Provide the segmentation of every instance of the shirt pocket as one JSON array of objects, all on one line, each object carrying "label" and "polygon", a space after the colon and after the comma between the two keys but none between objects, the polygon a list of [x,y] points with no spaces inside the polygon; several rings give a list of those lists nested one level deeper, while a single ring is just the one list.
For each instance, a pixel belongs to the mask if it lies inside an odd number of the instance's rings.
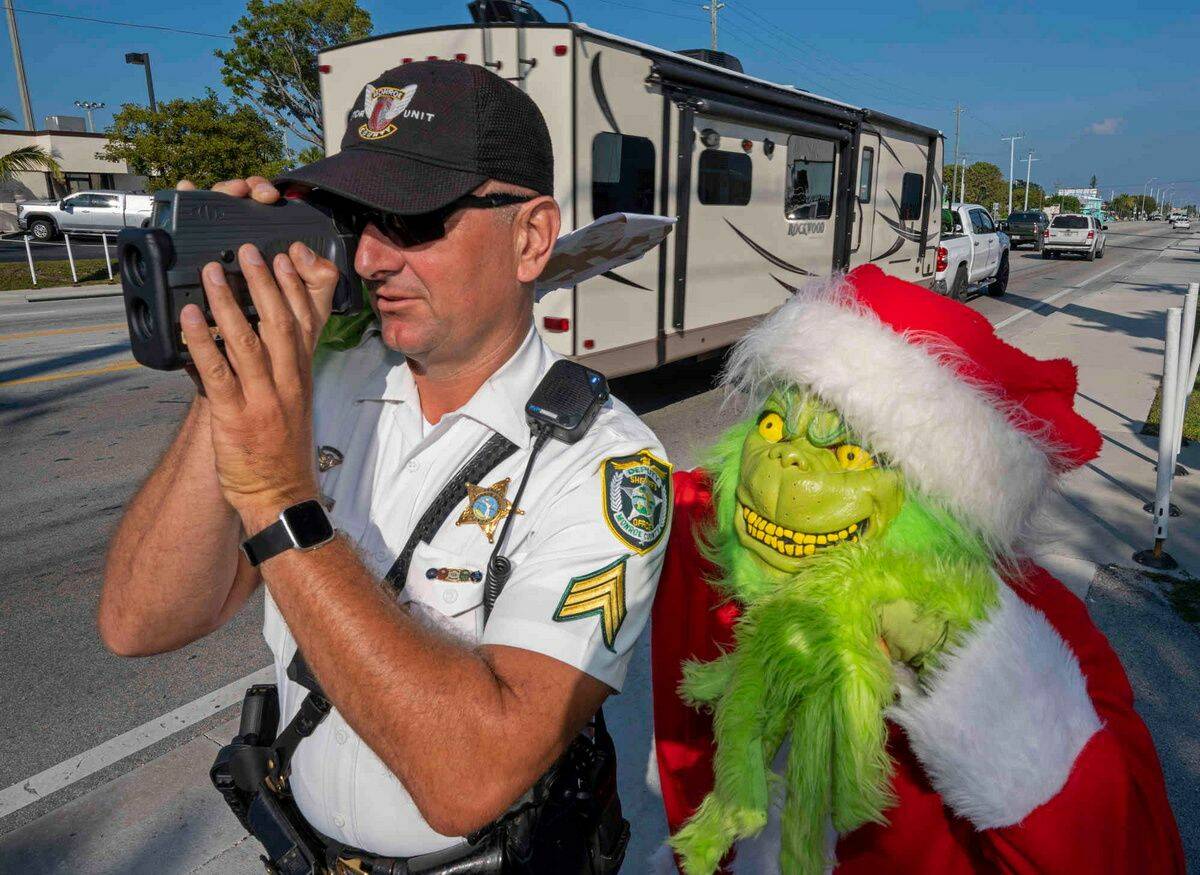
[{"label": "shirt pocket", "polygon": [[460,555],[428,544],[421,541],[413,552],[405,583],[405,591],[414,607],[439,626],[476,642],[482,637],[483,625],[484,570],[477,561],[466,560]]}]

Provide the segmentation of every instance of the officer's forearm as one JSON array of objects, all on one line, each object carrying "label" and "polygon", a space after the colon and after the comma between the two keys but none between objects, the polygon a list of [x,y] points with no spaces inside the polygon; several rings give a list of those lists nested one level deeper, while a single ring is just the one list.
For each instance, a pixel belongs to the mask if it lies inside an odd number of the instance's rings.
[{"label": "officer's forearm", "polygon": [[400,609],[360,561],[351,544],[342,538],[311,552],[288,551],[262,565],[265,583],[323,688],[348,723],[403,783],[428,823],[442,834],[462,835],[490,822],[537,780],[579,728],[564,726],[557,749],[530,738],[546,730],[523,732],[521,715],[528,710],[479,651],[432,630]]},{"label": "officer's forearm", "polygon": [[109,548],[97,619],[101,635],[108,648],[123,655],[140,655],[176,649],[210,632],[229,594],[237,570],[240,521],[221,493],[216,476],[206,400],[200,398],[193,404],[179,432],[156,468],[129,504]]}]

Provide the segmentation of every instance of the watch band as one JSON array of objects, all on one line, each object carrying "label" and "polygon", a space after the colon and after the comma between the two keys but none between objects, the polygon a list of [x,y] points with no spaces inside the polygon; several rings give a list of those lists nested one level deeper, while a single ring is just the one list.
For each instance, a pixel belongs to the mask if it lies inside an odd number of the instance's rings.
[{"label": "watch band", "polygon": [[308,499],[284,509],[276,521],[261,531],[242,542],[242,549],[252,566],[257,566],[269,559],[290,549],[309,550],[320,546],[334,539],[335,530],[324,506],[318,500]]},{"label": "watch band", "polygon": [[281,520],[276,521],[258,533],[246,539],[241,546],[251,565],[255,567],[278,554],[296,546],[293,542],[286,528]]}]

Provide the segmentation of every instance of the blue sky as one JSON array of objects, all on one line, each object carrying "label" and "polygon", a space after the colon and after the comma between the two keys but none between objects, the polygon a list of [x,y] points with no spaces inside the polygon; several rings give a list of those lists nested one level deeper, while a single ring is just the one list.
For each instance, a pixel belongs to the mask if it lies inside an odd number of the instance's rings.
[{"label": "blue sky", "polygon": [[[938,127],[947,133],[947,155],[953,151],[954,103],[962,102],[962,147],[972,160],[990,160],[1008,171],[1008,133],[1026,134],[1016,145],[1019,158],[1034,149],[1033,181],[1043,184],[1086,185],[1093,172],[1104,190],[1139,191],[1147,177],[1175,183],[1176,201],[1200,202],[1200,3],[1171,0],[1096,0],[1086,4],[1008,0],[1002,3],[967,0],[804,0],[724,0],[721,47],[740,56],[748,72]],[[125,51],[151,51],[157,97],[197,96],[209,85],[222,90],[213,49],[230,44],[219,37],[241,13],[245,0],[94,0],[15,0],[35,116],[80,113],[73,100],[105,101],[109,107],[94,114],[100,128],[122,102],[145,102],[144,72],[123,62]],[[699,0],[573,0],[576,20],[667,48],[708,46],[709,26]],[[466,21],[465,0],[359,0],[373,15],[376,33]],[[8,51],[0,52],[0,103],[20,118],[20,106]],[[124,27],[35,13],[31,10],[193,30],[209,36]],[[534,0],[551,20],[561,12],[554,4]]]}]

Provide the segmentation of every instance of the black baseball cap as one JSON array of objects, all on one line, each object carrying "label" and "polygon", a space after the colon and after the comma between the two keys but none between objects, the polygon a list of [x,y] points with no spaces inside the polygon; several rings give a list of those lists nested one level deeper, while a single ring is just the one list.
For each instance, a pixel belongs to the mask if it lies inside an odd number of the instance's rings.
[{"label": "black baseball cap", "polygon": [[364,87],[349,112],[340,152],[277,177],[276,185],[299,183],[382,211],[410,216],[435,210],[468,193],[490,179],[528,188],[542,195],[553,195],[553,150],[544,117],[532,99],[518,87],[481,66],[454,61],[419,61],[388,70]]}]

